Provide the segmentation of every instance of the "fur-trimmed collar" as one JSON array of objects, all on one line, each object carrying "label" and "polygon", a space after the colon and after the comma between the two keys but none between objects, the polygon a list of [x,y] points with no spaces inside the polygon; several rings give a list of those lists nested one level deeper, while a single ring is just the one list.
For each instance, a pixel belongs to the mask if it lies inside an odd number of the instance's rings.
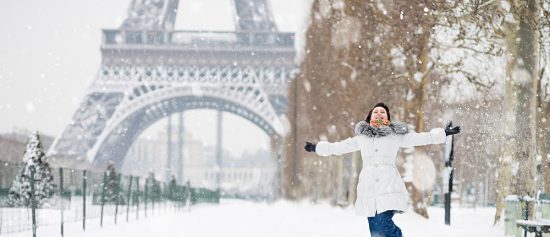
[{"label": "fur-trimmed collar", "polygon": [[390,125],[386,126],[374,127],[370,126],[370,124],[365,121],[361,121],[356,124],[355,129],[355,134],[358,135],[363,134],[369,137],[380,137],[388,135],[394,133],[392,134],[397,134],[402,135],[406,134],[409,132],[407,124],[399,122],[391,122]]}]

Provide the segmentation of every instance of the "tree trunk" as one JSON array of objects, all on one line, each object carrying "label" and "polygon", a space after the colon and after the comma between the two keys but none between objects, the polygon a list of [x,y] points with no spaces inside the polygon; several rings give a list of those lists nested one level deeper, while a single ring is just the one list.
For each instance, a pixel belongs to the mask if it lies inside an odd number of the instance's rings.
[{"label": "tree trunk", "polygon": [[[505,26],[506,34],[507,58],[505,107],[505,137],[506,143],[501,160],[501,165],[499,181],[499,189],[495,219],[495,224],[500,218],[503,206],[503,200],[509,191],[521,197],[527,196],[534,197],[536,188],[535,182],[536,174],[536,162],[535,158],[536,152],[536,92],[538,80],[538,33],[536,25],[538,13],[536,0],[528,0],[526,5],[521,5],[521,3],[513,2],[512,11],[514,15],[515,22],[507,22]],[[512,174],[515,178],[510,180]]]},{"label": "tree trunk", "polygon": [[[416,65],[414,67],[409,64],[408,71],[409,75],[413,77],[409,80],[417,80],[414,78],[415,74],[413,69],[418,69],[418,72],[421,73],[422,77],[418,83],[414,83],[416,87],[412,89],[414,96],[410,109],[415,116],[414,121],[415,130],[418,132],[424,132],[425,127],[424,122],[424,105],[427,91],[426,90],[426,86],[430,73],[427,66],[427,62],[429,61],[429,42],[431,31],[425,30],[421,41],[422,47],[418,56],[418,61],[410,56],[408,62]],[[414,186],[412,182],[406,182],[407,188],[410,192],[413,204],[413,210],[417,213],[426,218],[430,218],[427,211],[423,193]],[[414,157],[424,153],[424,150],[420,147],[415,148]],[[424,25],[424,29],[431,29],[429,25]]]},{"label": "tree trunk", "polygon": [[540,150],[541,160],[541,169],[543,177],[543,192],[550,192],[550,165],[548,161],[548,151],[546,147],[547,141],[547,135],[549,127],[547,122],[543,121],[543,118],[547,118],[550,114],[549,106],[544,106],[542,101],[542,97],[541,82],[542,76],[540,73],[538,77],[537,91],[537,121],[538,125],[537,134],[537,144]]},{"label": "tree trunk", "polygon": [[275,161],[277,166],[277,170],[279,171],[278,176],[274,177],[274,182],[277,189],[273,189],[274,192],[273,195],[275,198],[279,198],[285,192],[283,184],[285,178],[283,169],[284,165],[284,155],[285,144],[283,144],[285,138],[278,135],[272,135],[270,139],[270,143],[272,151],[271,155],[273,160]]},{"label": "tree trunk", "polygon": [[[515,110],[517,107],[517,98],[514,94],[515,88],[515,83],[511,78],[512,72],[512,68],[516,62],[508,61],[506,67],[506,73],[507,77],[505,83],[504,106],[504,119],[503,123],[504,133],[504,138],[505,144],[502,148],[502,155],[499,159],[499,169],[497,179],[497,190],[496,211],[494,221],[495,225],[501,218],[502,211],[504,207],[504,198],[510,193],[511,167],[513,158],[516,148],[515,134],[517,134],[516,129],[516,123]],[[508,47],[507,52],[511,57],[515,58],[517,54],[517,49]],[[514,38],[516,34],[512,32],[507,32],[508,42],[513,36]],[[511,46],[509,42],[507,46]]]},{"label": "tree trunk", "polygon": [[300,83],[300,78],[298,75],[289,85],[288,96],[289,94],[288,109],[288,114],[290,126],[290,130],[285,140],[286,143],[285,148],[285,158],[282,164],[281,184],[282,186],[281,190],[284,197],[291,199],[295,199],[300,197],[300,188],[301,184],[300,175],[302,167],[303,143],[304,140],[302,130],[299,130],[299,125],[303,124],[303,120],[307,119],[305,114],[303,112],[302,106],[304,97],[300,91],[299,85]]}]

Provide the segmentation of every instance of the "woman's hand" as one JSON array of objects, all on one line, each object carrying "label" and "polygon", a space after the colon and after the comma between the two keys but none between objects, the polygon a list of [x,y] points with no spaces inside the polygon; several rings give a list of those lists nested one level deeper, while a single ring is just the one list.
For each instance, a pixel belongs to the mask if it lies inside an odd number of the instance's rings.
[{"label": "woman's hand", "polygon": [[316,144],[310,143],[311,142],[306,142],[306,146],[305,144],[304,149],[308,152],[315,152],[316,148]]},{"label": "woman's hand", "polygon": [[449,123],[445,129],[446,136],[452,135],[460,133],[461,129],[460,126],[458,126],[452,127]]}]

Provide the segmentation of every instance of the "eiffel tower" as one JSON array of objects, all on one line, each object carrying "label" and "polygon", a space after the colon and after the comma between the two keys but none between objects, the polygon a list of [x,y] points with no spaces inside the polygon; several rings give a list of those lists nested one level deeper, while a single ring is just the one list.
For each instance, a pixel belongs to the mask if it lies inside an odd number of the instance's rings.
[{"label": "eiffel tower", "polygon": [[[174,29],[179,0],[133,0],[129,8],[127,17],[118,29],[104,29],[101,48],[102,60],[97,76],[89,87],[78,109],[60,137],[55,140],[48,153],[53,164],[58,166],[102,171],[111,162],[120,170],[129,147],[143,131],[157,121],[172,114],[195,109],[210,109],[232,113],[250,121],[272,137],[281,137],[285,133],[282,120],[287,109],[287,90],[289,82],[298,71],[295,64],[294,33],[279,32],[274,22],[267,0],[233,0],[235,25],[235,31],[182,31]],[[221,152],[221,138],[218,132],[218,160]],[[221,119],[217,121],[220,129]]]}]

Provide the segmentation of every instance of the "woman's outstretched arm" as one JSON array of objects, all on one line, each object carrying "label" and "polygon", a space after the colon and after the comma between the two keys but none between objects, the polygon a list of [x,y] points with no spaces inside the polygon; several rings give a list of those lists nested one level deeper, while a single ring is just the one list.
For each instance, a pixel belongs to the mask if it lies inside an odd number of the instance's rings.
[{"label": "woman's outstretched arm", "polygon": [[410,132],[404,135],[401,141],[401,147],[406,148],[411,148],[415,146],[419,146],[431,144],[440,144],[446,142],[446,136],[443,128],[435,128],[428,132],[424,132],[420,133],[414,132]]},{"label": "woman's outstretched arm", "polygon": [[325,141],[321,141],[317,144],[313,144],[308,142],[306,142],[305,150],[309,152],[315,152],[319,155],[322,156],[339,155],[356,151],[360,149],[357,139],[357,137],[351,137],[342,141],[332,143]]},{"label": "woman's outstretched arm", "polygon": [[461,129],[460,126],[452,127],[449,124],[445,129],[441,128],[435,128],[428,132],[419,133],[413,132],[408,133],[404,135],[401,141],[401,147],[406,148],[411,148],[415,146],[419,146],[431,144],[440,144],[446,142],[446,135],[452,135],[460,133]]}]

